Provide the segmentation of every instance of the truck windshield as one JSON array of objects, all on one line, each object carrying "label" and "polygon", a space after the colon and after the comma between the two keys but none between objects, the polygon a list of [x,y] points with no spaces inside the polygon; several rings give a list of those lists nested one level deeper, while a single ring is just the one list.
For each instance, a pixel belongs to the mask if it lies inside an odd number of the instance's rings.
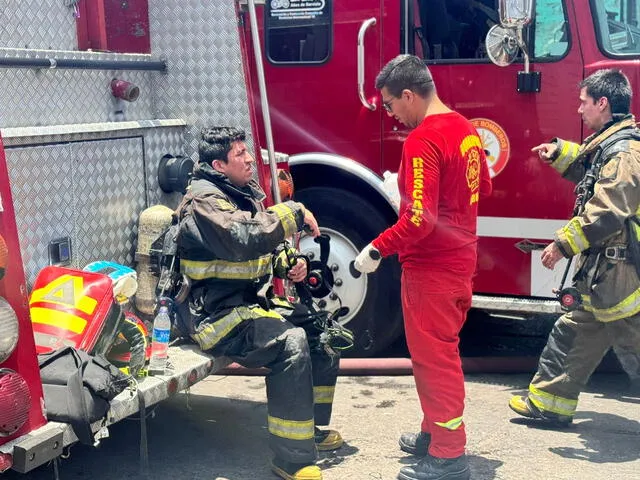
[{"label": "truck windshield", "polygon": [[591,0],[592,11],[595,12],[594,20],[600,48],[606,55],[615,57],[624,56],[640,56],[640,2],[636,0]]}]

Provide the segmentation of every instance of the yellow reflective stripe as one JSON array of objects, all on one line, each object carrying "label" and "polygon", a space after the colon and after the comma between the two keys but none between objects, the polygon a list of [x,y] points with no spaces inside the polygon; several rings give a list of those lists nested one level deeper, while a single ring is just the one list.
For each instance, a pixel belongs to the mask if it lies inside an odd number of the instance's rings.
[{"label": "yellow reflective stripe", "polygon": [[230,332],[237,326],[245,320],[262,318],[267,317],[271,318],[282,319],[280,315],[275,312],[266,310],[260,307],[246,307],[242,306],[236,308],[230,313],[214,322],[208,323],[202,323],[197,332],[191,335],[191,336],[199,345],[202,350],[208,350],[212,348]]},{"label": "yellow reflective stripe", "polygon": [[274,297],[270,299],[271,303],[273,303],[274,306],[279,307],[291,308],[292,304],[288,301],[280,297]]},{"label": "yellow reflective stripe", "polygon": [[225,199],[218,198],[216,202],[219,210],[226,211],[234,210],[238,207],[236,207],[228,201]]},{"label": "yellow reflective stripe", "polygon": [[221,260],[200,261],[181,259],[181,271],[191,278],[197,280],[212,278],[240,280],[251,279],[255,279],[271,273],[271,254],[267,254],[255,259],[243,262],[233,262]]},{"label": "yellow reflective stripe", "polygon": [[314,424],[315,426],[314,419],[302,421],[286,420],[268,415],[268,429],[271,434],[283,438],[293,440],[308,440],[314,438]]},{"label": "yellow reflective stripe", "polygon": [[590,244],[583,232],[579,219],[574,217],[566,226],[561,229],[562,230],[571,249],[574,255],[576,255],[590,247]]},{"label": "yellow reflective stripe", "polygon": [[33,323],[48,325],[73,332],[74,333],[79,334],[83,332],[88,322],[84,319],[66,312],[50,309],[38,307],[32,307],[30,310],[31,319]]},{"label": "yellow reflective stripe", "polygon": [[535,406],[541,410],[558,414],[560,415],[573,416],[577,406],[577,400],[569,399],[550,394],[538,389],[531,384],[529,387],[529,399]]},{"label": "yellow reflective stripe", "polygon": [[582,296],[584,309],[594,314],[597,320],[603,322],[610,322],[633,316],[640,313],[640,287],[620,302],[612,307],[601,309],[593,307],[591,303],[591,297],[587,295]]},{"label": "yellow reflective stripe", "polygon": [[281,203],[282,204],[277,204],[267,208],[267,211],[271,211],[277,215],[281,222],[285,231],[285,237],[291,236],[298,231],[294,210],[286,205]]},{"label": "yellow reflective stripe", "polygon": [[579,145],[575,143],[563,141],[562,144],[562,148],[557,158],[553,163],[554,168],[560,173],[564,173],[578,155],[579,151]]},{"label": "yellow reflective stripe", "polygon": [[445,428],[449,430],[455,430],[459,428],[462,424],[463,420],[463,416],[461,416],[452,419],[446,422],[433,422],[437,425],[441,427]]},{"label": "yellow reflective stripe", "polygon": [[314,404],[331,404],[334,398],[335,388],[334,386],[313,386],[314,400]]}]

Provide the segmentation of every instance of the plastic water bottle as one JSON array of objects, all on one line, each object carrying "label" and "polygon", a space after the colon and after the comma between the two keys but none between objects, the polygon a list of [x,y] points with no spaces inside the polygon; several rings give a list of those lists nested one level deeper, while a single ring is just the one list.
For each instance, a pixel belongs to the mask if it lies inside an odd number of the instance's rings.
[{"label": "plastic water bottle", "polygon": [[168,356],[168,349],[171,325],[171,321],[167,305],[162,305],[153,323],[152,344],[152,349],[149,368],[149,373],[153,375],[164,375]]}]

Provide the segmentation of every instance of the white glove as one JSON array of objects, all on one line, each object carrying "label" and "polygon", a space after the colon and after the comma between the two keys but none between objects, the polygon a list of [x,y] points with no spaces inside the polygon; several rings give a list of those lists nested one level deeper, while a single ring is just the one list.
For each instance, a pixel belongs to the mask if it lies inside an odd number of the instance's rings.
[{"label": "white glove", "polygon": [[382,258],[379,251],[370,243],[361,251],[355,259],[354,264],[355,269],[363,273],[371,273],[375,271],[378,267]]}]

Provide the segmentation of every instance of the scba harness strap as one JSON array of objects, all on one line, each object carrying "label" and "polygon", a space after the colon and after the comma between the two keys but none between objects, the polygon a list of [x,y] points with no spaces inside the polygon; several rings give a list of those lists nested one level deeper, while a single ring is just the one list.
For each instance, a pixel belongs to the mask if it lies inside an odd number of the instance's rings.
[{"label": "scba harness strap", "polygon": [[[600,179],[602,167],[618,153],[623,152],[627,148],[626,141],[633,140],[640,141],[640,132],[635,125],[622,129],[605,139],[597,148],[584,176],[575,188],[576,198],[573,214],[574,217],[581,216],[587,203],[593,197],[596,182]],[[626,224],[628,231],[628,246],[613,246],[602,248],[590,248],[584,253],[588,255],[594,254],[594,261],[585,261],[573,277],[574,281],[585,277],[589,264],[593,269],[598,264],[597,260],[601,254],[608,260],[633,262],[639,277],[640,277],[640,222],[638,218],[639,208],[635,215],[627,219]],[[582,297],[576,288],[572,287],[563,288],[571,267],[573,256],[567,263],[556,296],[564,311],[572,311],[582,306]],[[636,229],[631,227],[632,222],[636,224]],[[597,278],[594,274],[591,278]],[[589,159],[588,155],[585,162]]]}]

